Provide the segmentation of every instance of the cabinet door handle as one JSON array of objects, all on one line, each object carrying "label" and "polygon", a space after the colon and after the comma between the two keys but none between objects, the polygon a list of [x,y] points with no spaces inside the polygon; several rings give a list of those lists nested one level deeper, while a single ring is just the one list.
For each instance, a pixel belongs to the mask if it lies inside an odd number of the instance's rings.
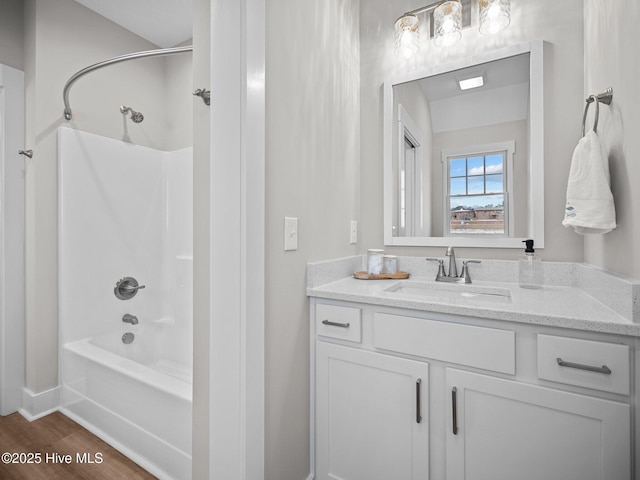
[{"label": "cabinet door handle", "polygon": [[452,433],[456,436],[458,432],[457,417],[457,388],[453,386],[452,391]]},{"label": "cabinet door handle", "polygon": [[421,378],[416,379],[416,421],[417,423],[421,423],[422,418],[421,413]]},{"label": "cabinet door handle", "polygon": [[593,366],[582,364],[577,363],[567,362],[563,360],[559,357],[557,357],[556,360],[559,366],[563,366],[565,367],[579,369],[608,375],[612,373],[611,369],[605,365],[601,366],[602,367]]},{"label": "cabinet door handle", "polygon": [[349,328],[350,324],[351,323],[343,323],[333,322],[325,319],[325,320],[322,321],[322,324],[330,326],[335,326],[345,328]]}]

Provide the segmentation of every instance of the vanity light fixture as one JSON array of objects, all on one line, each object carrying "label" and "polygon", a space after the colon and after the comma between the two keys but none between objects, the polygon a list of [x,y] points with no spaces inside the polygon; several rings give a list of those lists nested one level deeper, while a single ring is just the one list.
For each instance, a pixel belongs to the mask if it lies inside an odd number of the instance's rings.
[{"label": "vanity light fixture", "polygon": [[504,30],[510,23],[510,0],[479,0],[479,13],[480,23],[479,30],[481,34],[492,35]]},{"label": "vanity light fixture", "polygon": [[[394,27],[395,31],[395,42],[394,51],[396,56],[407,59],[418,53],[420,41],[420,23],[417,15],[433,12],[433,32],[435,45],[444,47],[453,45],[461,39],[463,22],[463,5],[469,6],[472,0],[448,0],[438,2],[407,12],[396,20]],[[478,0],[480,25],[479,26],[480,33],[488,35],[498,33],[510,24],[510,0]]]},{"label": "vanity light fixture", "polygon": [[459,80],[458,81],[460,89],[464,91],[465,90],[481,87],[484,85],[484,80],[482,75],[470,78]]}]

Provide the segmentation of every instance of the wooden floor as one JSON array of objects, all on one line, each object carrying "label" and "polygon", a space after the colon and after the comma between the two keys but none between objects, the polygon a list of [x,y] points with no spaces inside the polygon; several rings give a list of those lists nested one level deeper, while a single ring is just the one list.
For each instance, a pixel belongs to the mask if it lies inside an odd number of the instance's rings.
[{"label": "wooden floor", "polygon": [[[87,480],[110,480],[114,479],[129,480],[143,480],[156,478],[103,441],[61,413],[57,412],[30,423],[18,413],[0,417],[0,455],[5,454],[0,462],[0,480]],[[22,459],[36,461],[40,457],[40,463],[22,464],[6,463],[6,452],[19,454],[23,452]],[[72,460],[70,464],[58,463],[64,458]],[[89,459],[96,463],[88,463]]]}]

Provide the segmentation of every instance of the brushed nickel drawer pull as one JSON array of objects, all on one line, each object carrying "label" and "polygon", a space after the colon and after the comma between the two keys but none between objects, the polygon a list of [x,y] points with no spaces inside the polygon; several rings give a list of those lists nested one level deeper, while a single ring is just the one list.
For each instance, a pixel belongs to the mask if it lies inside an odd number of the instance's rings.
[{"label": "brushed nickel drawer pull", "polygon": [[416,423],[421,423],[422,418],[421,413],[421,378],[416,379]]},{"label": "brushed nickel drawer pull", "polygon": [[345,328],[349,328],[350,324],[349,322],[345,323],[343,323],[333,322],[325,319],[325,320],[322,321],[322,324],[330,326],[333,326]]},{"label": "brushed nickel drawer pull", "polygon": [[605,365],[601,367],[592,366],[588,365],[563,361],[560,357],[557,357],[556,360],[559,366],[584,370],[608,375],[612,373],[611,369]]},{"label": "brushed nickel drawer pull", "polygon": [[457,388],[453,386],[452,391],[452,433],[456,436],[458,432],[457,413]]}]

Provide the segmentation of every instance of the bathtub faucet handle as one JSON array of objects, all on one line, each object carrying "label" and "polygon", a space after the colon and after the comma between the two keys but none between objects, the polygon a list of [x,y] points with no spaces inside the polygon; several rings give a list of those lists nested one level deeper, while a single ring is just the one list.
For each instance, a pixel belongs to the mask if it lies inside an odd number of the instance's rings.
[{"label": "bathtub faucet handle", "polygon": [[122,277],[116,284],[114,289],[114,293],[117,298],[122,300],[126,300],[130,299],[137,294],[138,290],[143,289],[147,286],[143,285],[140,285],[136,279],[132,277]]},{"label": "bathtub faucet handle", "polygon": [[126,323],[130,323],[132,325],[137,325],[139,322],[138,318],[135,316],[127,313],[122,317],[122,321]]}]

